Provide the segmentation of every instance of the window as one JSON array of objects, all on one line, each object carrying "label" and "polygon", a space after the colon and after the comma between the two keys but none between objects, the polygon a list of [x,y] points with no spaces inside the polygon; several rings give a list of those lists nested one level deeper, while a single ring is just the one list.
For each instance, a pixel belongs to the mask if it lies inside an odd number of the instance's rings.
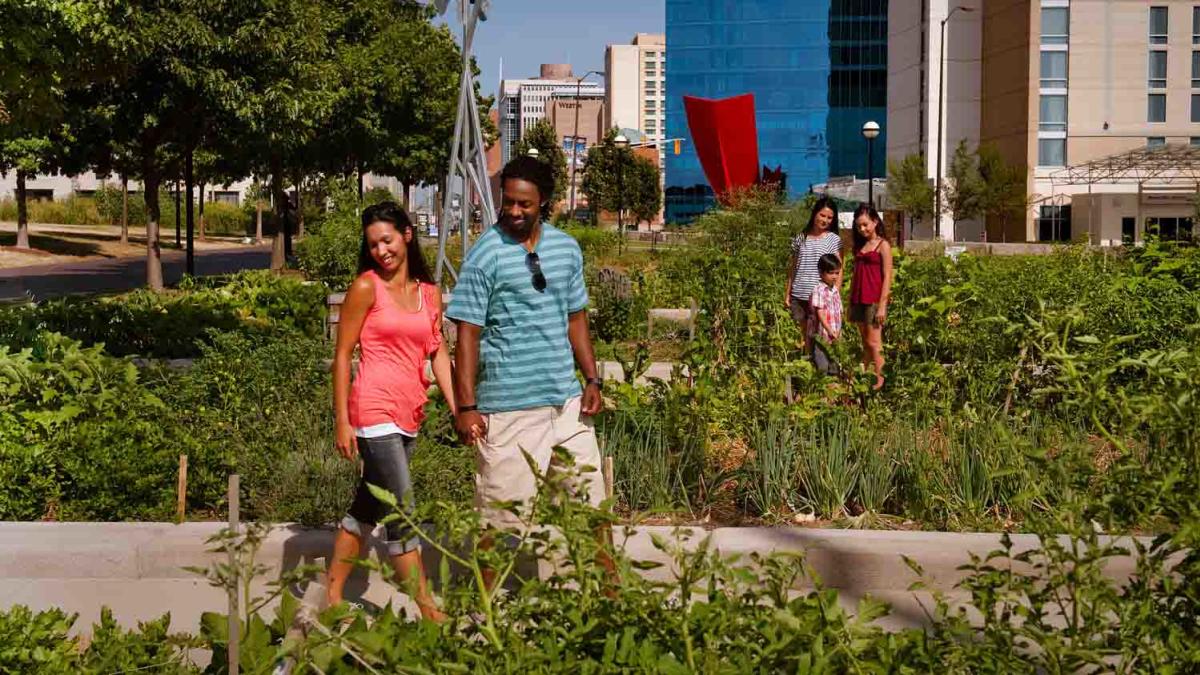
[{"label": "window", "polygon": [[1200,137],[1190,137],[1189,141],[1189,145],[1194,146],[1200,146]]},{"label": "window", "polygon": [[1150,94],[1148,97],[1148,106],[1147,121],[1150,123],[1162,123],[1166,121],[1166,94]]},{"label": "window", "polygon": [[1167,67],[1167,51],[1157,50],[1149,52],[1149,78],[1148,87],[1154,89],[1166,89]]},{"label": "window", "polygon": [[1165,137],[1147,137],[1147,147],[1150,148],[1162,147],[1166,145]]},{"label": "window", "polygon": [[1193,9],[1192,26],[1193,40],[1193,44],[1200,44],[1200,6],[1194,6]]},{"label": "window", "polygon": [[647,114],[652,115],[656,110],[656,101],[652,99],[648,99],[645,103],[645,110]]},{"label": "window", "polygon": [[1190,121],[1194,123],[1200,122],[1200,95],[1194,93],[1191,97],[1191,102]]},{"label": "window", "polygon": [[1038,138],[1038,166],[1065,166],[1066,158],[1066,138]]},{"label": "window", "polygon": [[1042,51],[1040,66],[1040,84],[1041,88],[1063,89],[1067,88],[1067,51]]},{"label": "window", "polygon": [[1067,97],[1063,95],[1040,95],[1039,131],[1065,131],[1067,127]]},{"label": "window", "polygon": [[1069,31],[1069,18],[1068,9],[1063,7],[1042,7],[1041,12],[1041,45],[1068,45]]},{"label": "window", "polygon": [[1039,241],[1054,241],[1067,242],[1071,240],[1071,205],[1042,205],[1039,210],[1039,216],[1037,220]]},{"label": "window", "polygon": [[1150,7],[1149,24],[1149,43],[1153,45],[1165,45],[1168,41],[1168,8],[1164,6],[1156,6]]},{"label": "window", "polygon": [[1151,217],[1146,219],[1145,226],[1145,234],[1157,237],[1162,240],[1175,241],[1188,241],[1192,239],[1193,227],[1193,219],[1189,217]]},{"label": "window", "polygon": [[1136,218],[1132,217],[1122,217],[1122,244],[1131,245],[1135,242],[1136,231]]}]

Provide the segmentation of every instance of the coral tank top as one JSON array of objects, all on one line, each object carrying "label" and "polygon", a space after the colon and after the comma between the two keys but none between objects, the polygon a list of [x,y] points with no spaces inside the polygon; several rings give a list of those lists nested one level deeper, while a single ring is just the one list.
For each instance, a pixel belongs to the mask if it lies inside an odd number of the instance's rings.
[{"label": "coral tank top", "polygon": [[356,429],[390,422],[407,432],[415,434],[423,419],[429,381],[425,374],[425,360],[441,346],[441,307],[437,305],[434,285],[419,283],[419,309],[411,313],[398,306],[381,278],[373,270],[364,274],[373,282],[375,293],[374,301],[364,321],[359,338],[360,363],[356,379],[352,385],[349,403],[350,422]]}]

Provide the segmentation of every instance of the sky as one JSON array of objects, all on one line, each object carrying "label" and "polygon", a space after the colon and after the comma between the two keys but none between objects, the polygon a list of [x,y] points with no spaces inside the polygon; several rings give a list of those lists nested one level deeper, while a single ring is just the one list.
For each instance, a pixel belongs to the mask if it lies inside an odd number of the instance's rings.
[{"label": "sky", "polygon": [[512,79],[536,77],[541,63],[571,63],[576,74],[603,69],[605,47],[609,44],[628,44],[638,32],[665,33],[665,0],[492,0],[489,18],[477,28],[474,50],[481,71],[480,82],[482,93],[491,95],[497,92],[500,75],[500,60],[503,59],[503,76]]}]

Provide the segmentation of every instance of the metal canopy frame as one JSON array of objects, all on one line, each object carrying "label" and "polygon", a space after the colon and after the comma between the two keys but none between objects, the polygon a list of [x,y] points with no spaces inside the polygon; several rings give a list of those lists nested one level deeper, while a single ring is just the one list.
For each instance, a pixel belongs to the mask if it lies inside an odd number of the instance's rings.
[{"label": "metal canopy frame", "polygon": [[1093,186],[1100,184],[1137,185],[1134,241],[1139,242],[1143,240],[1146,224],[1143,214],[1143,195],[1147,189],[1163,192],[1188,190],[1200,193],[1200,147],[1187,144],[1165,144],[1160,146],[1140,148],[1060,169],[1050,175],[1052,186],[1086,185],[1088,196],[1088,234],[1093,243],[1101,242],[1101,224],[1095,213],[1095,201],[1092,197]]},{"label": "metal canopy frame", "polygon": [[1066,167],[1051,174],[1051,185],[1135,184],[1144,187],[1167,186],[1194,187],[1200,183],[1200,147],[1186,144],[1168,144],[1160,146],[1141,148]]},{"label": "metal canopy frame", "polygon": [[[457,282],[457,274],[450,263],[446,251],[452,222],[457,222],[461,235],[463,260],[470,246],[469,236],[473,194],[478,197],[482,223],[485,230],[494,223],[495,208],[487,176],[486,156],[479,111],[475,95],[475,80],[471,66],[472,48],[476,28],[479,22],[486,20],[492,0],[458,0],[458,17],[462,32],[462,66],[457,114],[440,220],[438,224],[438,254],[436,263],[435,280],[440,284],[445,270]],[[435,6],[441,14],[448,8],[449,0],[436,0]],[[455,201],[458,211],[455,216]]]}]

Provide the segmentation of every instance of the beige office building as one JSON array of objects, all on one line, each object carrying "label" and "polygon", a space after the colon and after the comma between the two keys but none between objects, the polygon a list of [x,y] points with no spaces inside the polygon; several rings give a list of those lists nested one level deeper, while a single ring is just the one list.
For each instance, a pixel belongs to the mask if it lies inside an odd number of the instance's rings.
[{"label": "beige office building", "polygon": [[628,45],[609,45],[606,50],[605,67],[606,126],[632,129],[642,132],[647,142],[654,142],[660,149],[660,167],[663,154],[662,149],[665,132],[666,43],[664,34],[638,33]]},{"label": "beige office building", "polygon": [[[1024,217],[959,229],[959,238],[1016,241],[1076,240],[1105,245],[1141,240],[1148,232],[1171,238],[1192,232],[1192,200],[1200,181],[1200,73],[1200,2],[1168,0],[930,0],[926,2],[890,3],[888,157],[894,161],[914,152],[926,154],[931,180],[936,176],[939,64],[942,53],[941,26],[945,16],[946,100],[942,130],[943,172],[959,140],[994,144],[1008,161],[1027,168],[1027,184],[1032,203]],[[949,235],[948,220],[943,220],[942,236]]]}]

